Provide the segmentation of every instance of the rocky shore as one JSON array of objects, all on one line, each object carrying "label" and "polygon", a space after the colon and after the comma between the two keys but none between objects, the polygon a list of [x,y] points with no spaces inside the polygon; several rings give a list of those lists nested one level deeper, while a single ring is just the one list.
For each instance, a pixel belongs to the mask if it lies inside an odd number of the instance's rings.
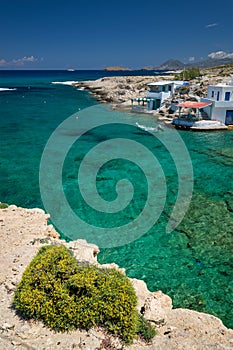
[{"label": "rocky shore", "polygon": [[[89,91],[96,96],[97,101],[104,103],[110,103],[113,108],[126,109],[131,109],[131,99],[138,97],[144,98],[148,89],[147,84],[153,82],[164,80],[174,80],[174,75],[155,75],[153,76],[120,76],[106,77],[95,80],[85,81],[73,85]],[[174,118],[174,114],[170,107],[172,102],[177,103],[183,100],[187,100],[198,101],[200,97],[206,97],[208,85],[219,83],[229,78],[230,75],[233,74],[233,65],[227,65],[225,66],[201,70],[201,77],[191,80],[188,87],[182,91],[177,91],[172,98],[167,101],[160,110],[154,112],[154,116],[158,117],[160,121],[168,122]]]},{"label": "rocky shore", "polygon": [[[104,349],[123,349],[119,339],[107,335],[103,329],[92,329],[88,332],[78,330],[70,333],[56,333],[46,328],[39,322],[29,322],[19,318],[11,306],[13,294],[26,267],[35,255],[40,247],[45,244],[63,244],[73,251],[75,257],[79,260],[84,260],[94,264],[98,264],[97,255],[99,251],[98,247],[83,240],[76,241],[67,243],[60,239],[52,225],[48,225],[49,215],[40,209],[25,209],[12,205],[7,208],[0,210],[0,261],[1,265],[0,276],[0,303],[1,307],[0,316],[0,349],[5,350],[38,349],[36,350],[73,349],[93,350]],[[185,309],[172,309],[172,299],[160,291],[150,292],[144,282],[136,279],[131,279],[138,297],[138,310],[143,311],[145,318],[153,322],[159,332],[149,345],[136,339],[132,345],[124,348],[131,350],[153,349],[160,350],[203,350],[207,349],[222,350],[228,350],[233,349],[233,330],[227,329],[218,318],[210,315]],[[117,267],[114,263],[107,265],[100,265],[104,268]]]},{"label": "rocky shore", "polygon": [[[98,101],[101,102],[117,104],[121,105],[125,102],[125,106],[131,105],[130,99],[136,97],[145,97],[146,92],[147,88],[147,84],[151,82],[160,80],[158,76],[116,76],[112,77],[105,77],[96,80],[84,81],[74,85],[81,87],[88,90],[96,96]],[[168,77],[164,77],[164,79]]]}]

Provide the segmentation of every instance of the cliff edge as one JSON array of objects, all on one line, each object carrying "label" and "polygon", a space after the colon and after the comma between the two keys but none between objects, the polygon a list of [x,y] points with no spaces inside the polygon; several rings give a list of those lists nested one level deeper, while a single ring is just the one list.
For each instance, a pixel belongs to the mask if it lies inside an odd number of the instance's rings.
[{"label": "cliff edge", "polygon": [[[84,239],[67,243],[60,239],[52,225],[48,225],[49,215],[40,209],[25,209],[12,205],[7,208],[0,210],[0,262],[1,266],[0,275],[0,305],[1,309],[0,316],[0,350],[6,350],[35,349],[39,350],[46,349],[81,349],[85,350],[110,349],[122,349],[121,343],[113,336],[111,348],[104,346],[107,335],[103,329],[92,329],[88,332],[79,330],[68,333],[56,333],[43,326],[42,322],[30,322],[23,320],[17,316],[11,305],[14,292],[26,267],[42,245],[54,243],[65,245],[72,250],[76,259],[88,261],[98,265],[97,256],[99,250],[96,245],[87,243]],[[226,328],[218,318],[210,315],[185,309],[172,309],[172,299],[160,291],[154,292],[148,291],[145,282],[135,279],[131,279],[138,297],[138,310],[143,312],[145,318],[153,322],[158,330],[157,334],[150,344],[143,343],[136,339],[133,344],[123,348],[139,350],[147,349],[166,350],[200,350],[204,349],[227,350],[233,349],[233,330]],[[106,268],[118,266],[114,264],[101,265]]]}]

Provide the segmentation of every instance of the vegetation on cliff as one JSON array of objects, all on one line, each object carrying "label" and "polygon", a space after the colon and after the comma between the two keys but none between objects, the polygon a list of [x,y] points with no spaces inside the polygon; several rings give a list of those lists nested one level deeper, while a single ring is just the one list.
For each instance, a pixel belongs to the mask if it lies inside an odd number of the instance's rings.
[{"label": "vegetation on cliff", "polygon": [[4,209],[8,207],[8,205],[9,204],[5,203],[0,202],[0,209]]},{"label": "vegetation on cliff", "polygon": [[76,328],[87,330],[94,326],[101,326],[106,327],[109,332],[118,336],[126,343],[132,342],[133,338],[138,334],[148,341],[155,335],[155,331],[153,327],[139,315],[136,309],[137,299],[136,294],[129,279],[116,269],[102,269],[90,264],[78,262],[67,248],[62,245],[57,246],[53,245],[49,245],[41,248],[36,256],[29,265],[25,271],[15,293],[13,304],[16,310],[26,319],[31,319],[42,320],[49,327],[57,331],[69,331]]}]

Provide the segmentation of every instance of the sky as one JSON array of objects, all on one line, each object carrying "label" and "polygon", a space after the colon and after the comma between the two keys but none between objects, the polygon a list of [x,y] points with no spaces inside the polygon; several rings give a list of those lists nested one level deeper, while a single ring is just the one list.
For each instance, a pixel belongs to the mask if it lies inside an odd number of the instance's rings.
[{"label": "sky", "polygon": [[169,59],[177,59],[185,63],[196,62],[205,59],[219,57],[233,57],[233,0],[216,1],[212,0],[181,1],[169,0],[146,0],[142,1],[122,0],[113,1],[109,0],[16,0],[0,0],[0,69],[102,69],[109,66],[119,66],[138,69],[148,66],[157,66]]}]

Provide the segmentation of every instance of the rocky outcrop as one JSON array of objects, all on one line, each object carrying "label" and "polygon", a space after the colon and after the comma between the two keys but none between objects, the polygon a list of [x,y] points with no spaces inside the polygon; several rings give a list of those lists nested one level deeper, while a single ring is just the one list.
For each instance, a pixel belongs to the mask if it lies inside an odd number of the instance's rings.
[{"label": "rocky outcrop", "polygon": [[[122,109],[131,110],[131,99],[138,97],[145,98],[148,88],[147,84],[161,80],[174,80],[174,75],[164,75],[159,76],[153,75],[155,76],[124,76],[106,77],[95,80],[79,82],[80,83],[74,85],[82,89],[85,89],[94,94],[99,102],[110,103],[113,109]],[[214,85],[229,80],[229,76],[233,73],[233,64],[231,65],[227,65],[223,67],[218,67],[207,69],[201,71],[202,76],[190,81],[188,86],[178,89],[172,97],[166,101],[161,108],[152,114],[157,117],[158,121],[167,124],[169,127],[174,117],[177,117],[176,105],[180,102],[189,100],[194,101],[199,101],[201,97],[206,97],[207,93],[208,85]]]},{"label": "rocky outcrop", "polygon": [[74,85],[82,88],[91,91],[97,98],[99,102],[117,103],[119,107],[119,105],[123,103],[127,103],[131,104],[130,98],[141,97],[145,97],[147,89],[147,84],[156,81],[163,79],[167,79],[167,76],[121,76],[117,77],[106,77],[98,79],[93,81],[84,81]]},{"label": "rocky outcrop", "polygon": [[[29,322],[19,318],[11,307],[13,294],[26,267],[36,254],[40,246],[50,243],[64,244],[73,252],[76,259],[98,264],[97,255],[99,250],[96,245],[87,243],[84,239],[67,243],[61,240],[52,225],[48,225],[49,215],[40,209],[25,209],[10,205],[7,209],[0,209],[0,261],[1,265],[0,286],[0,349],[9,350],[34,349],[38,350],[75,349],[91,350],[104,349],[122,349],[121,343],[117,338],[107,336],[103,329],[92,329],[88,332],[79,330],[68,333],[56,333],[48,329],[40,322]],[[172,309],[172,299],[160,291],[150,292],[144,282],[136,279],[131,279],[138,297],[138,311],[154,324],[159,332],[150,344],[143,343],[139,340],[135,340],[133,344],[126,348],[138,350],[146,349],[151,350],[202,350],[206,349],[229,350],[233,348],[233,330],[227,329],[218,318],[210,315],[185,309]],[[104,268],[119,267],[115,264],[99,265]]]}]

